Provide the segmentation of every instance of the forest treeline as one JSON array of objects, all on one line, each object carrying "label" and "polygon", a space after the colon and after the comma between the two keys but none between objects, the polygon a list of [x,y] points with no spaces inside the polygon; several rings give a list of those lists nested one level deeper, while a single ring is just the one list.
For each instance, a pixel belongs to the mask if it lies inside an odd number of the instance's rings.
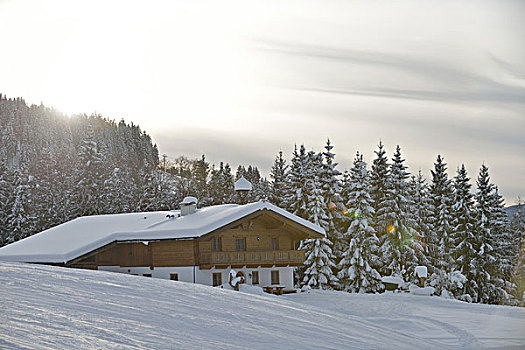
[{"label": "forest treeline", "polygon": [[398,276],[408,283],[413,282],[415,266],[423,265],[429,268],[429,283],[436,288],[436,293],[471,302],[521,304],[525,290],[525,214],[520,207],[512,219],[506,216],[502,197],[490,179],[488,168],[483,164],[474,182],[463,167],[458,168],[454,176],[449,176],[445,160],[438,155],[428,180],[423,174],[409,174],[399,145],[390,158],[380,142],[371,165],[366,164],[361,153],[356,155],[351,169],[340,172],[329,139],[322,152],[308,151],[304,145],[296,147],[288,164],[282,152],[277,155],[268,180],[253,165],[239,166],[234,172],[228,163],[209,165],[204,155],[197,160],[181,156],[173,160],[159,154],[149,135],[135,125],[109,120],[99,115],[76,115],[69,117],[41,105],[28,106],[22,98],[8,99],[0,94],[0,246],[7,244],[80,216],[129,212],[176,209],[185,196],[191,195],[199,198],[199,207],[238,201],[233,188],[234,181],[243,176],[253,184],[248,201],[264,199],[323,227],[328,234],[325,239],[303,241],[302,246],[307,252],[305,265],[297,271],[298,283],[303,288],[330,288],[352,292],[383,292],[382,276]]}]

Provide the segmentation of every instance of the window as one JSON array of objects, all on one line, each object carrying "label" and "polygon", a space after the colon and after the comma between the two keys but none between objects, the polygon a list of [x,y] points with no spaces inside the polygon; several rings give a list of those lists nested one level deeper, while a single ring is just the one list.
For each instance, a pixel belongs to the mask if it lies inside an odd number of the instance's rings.
[{"label": "window", "polygon": [[279,277],[279,271],[275,270],[273,271],[271,271],[271,284],[273,285],[280,284]]},{"label": "window", "polygon": [[222,274],[220,273],[213,273],[212,277],[213,279],[213,285],[214,287],[219,286],[222,284]]},{"label": "window", "polygon": [[238,238],[235,240],[236,244],[236,251],[245,251],[245,238]]},{"label": "window", "polygon": [[144,277],[152,277],[152,274],[143,274]]},{"label": "window", "polygon": [[271,249],[273,250],[277,250],[279,249],[278,244],[278,239],[276,238],[271,238]]},{"label": "window", "polygon": [[259,275],[258,271],[253,271],[252,274],[252,285],[260,284],[259,283]]},{"label": "window", "polygon": [[170,273],[170,280],[178,281],[178,273]]},{"label": "window", "polygon": [[220,251],[222,250],[221,239],[220,237],[216,238],[213,238],[212,241],[212,250],[215,251]]}]

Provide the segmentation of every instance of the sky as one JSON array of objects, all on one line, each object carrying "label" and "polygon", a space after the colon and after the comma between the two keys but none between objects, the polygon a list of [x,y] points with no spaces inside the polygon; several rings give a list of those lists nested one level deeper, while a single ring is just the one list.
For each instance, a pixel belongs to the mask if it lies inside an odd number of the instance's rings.
[{"label": "sky", "polygon": [[341,170],[350,167],[356,152],[361,151],[370,164],[380,139],[385,144],[390,158],[398,143],[411,173],[423,172],[428,178],[438,153],[445,157],[451,177],[463,162],[474,180],[482,163],[488,166],[493,179],[510,206],[525,192],[525,1],[350,1],[327,0],[273,1],[48,1],[0,0],[0,31],[2,38],[0,57],[0,92],[10,97],[23,97],[29,103],[43,103],[66,113],[99,113],[111,119],[133,122],[149,133],[162,154],[174,158],[180,155],[195,157],[205,154],[210,163],[229,162],[234,169],[240,164],[257,165],[266,176],[279,149],[289,161],[295,144],[319,151],[330,137]]}]

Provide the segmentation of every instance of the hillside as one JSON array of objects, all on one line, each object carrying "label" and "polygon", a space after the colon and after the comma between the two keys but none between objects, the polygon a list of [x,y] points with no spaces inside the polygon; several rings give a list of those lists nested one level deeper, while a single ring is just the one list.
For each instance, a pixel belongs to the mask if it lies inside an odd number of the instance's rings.
[{"label": "hillside", "polygon": [[512,220],[513,217],[518,210],[519,205],[512,205],[514,206],[505,207],[505,212],[506,212],[509,219],[510,220]]},{"label": "hillside", "polygon": [[317,291],[280,297],[253,295],[186,283],[96,271],[78,270],[36,265],[0,263],[0,292],[2,303],[0,310],[0,348],[63,349],[67,348],[170,349],[176,348],[193,349],[244,349],[248,348],[263,349],[341,349],[345,348],[408,349],[511,347],[525,346],[525,310],[520,308],[468,304],[454,301],[400,294],[356,295],[340,292]]}]

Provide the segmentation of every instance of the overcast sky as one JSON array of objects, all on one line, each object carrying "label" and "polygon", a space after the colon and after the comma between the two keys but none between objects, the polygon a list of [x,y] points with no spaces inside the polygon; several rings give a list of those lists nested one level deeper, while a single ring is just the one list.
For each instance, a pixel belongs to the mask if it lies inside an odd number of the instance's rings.
[{"label": "overcast sky", "polygon": [[109,118],[137,123],[150,134],[161,152],[173,158],[182,154],[195,158],[204,153],[212,164],[227,160],[234,168],[239,164],[255,164],[267,174],[278,151],[282,149],[288,160],[295,144],[305,143],[308,149],[320,150],[329,136],[342,169],[348,168],[356,151],[360,150],[371,163],[379,139],[384,141],[390,156],[399,143],[412,173],[421,169],[427,176],[438,153],[449,163],[449,174],[453,176],[458,165],[464,163],[474,179],[482,162],[489,166],[492,176],[509,204],[514,204],[518,195],[525,196],[525,1],[304,1],[260,1],[72,2],[0,0],[0,91],[10,97],[22,96],[30,103],[43,103],[69,114],[98,112]]}]

